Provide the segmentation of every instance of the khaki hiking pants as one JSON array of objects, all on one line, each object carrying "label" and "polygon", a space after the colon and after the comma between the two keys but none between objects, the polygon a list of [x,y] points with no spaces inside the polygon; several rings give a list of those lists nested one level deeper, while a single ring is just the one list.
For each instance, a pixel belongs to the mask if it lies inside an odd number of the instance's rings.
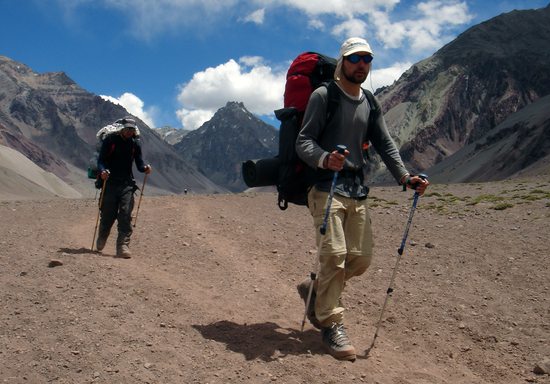
[{"label": "khaki hiking pants", "polygon": [[326,235],[321,235],[319,229],[323,222],[329,193],[317,190],[314,186],[309,193],[308,198],[309,209],[312,216],[317,237],[317,245],[321,240],[321,248],[319,259],[319,268],[316,289],[315,314],[322,326],[330,326],[332,322],[343,323],[343,316],[344,308],[341,301],[341,297],[346,281],[355,276],[359,276],[365,272],[371,263],[373,251],[373,237],[370,218],[367,206],[367,199],[359,200],[334,194],[328,219]]}]

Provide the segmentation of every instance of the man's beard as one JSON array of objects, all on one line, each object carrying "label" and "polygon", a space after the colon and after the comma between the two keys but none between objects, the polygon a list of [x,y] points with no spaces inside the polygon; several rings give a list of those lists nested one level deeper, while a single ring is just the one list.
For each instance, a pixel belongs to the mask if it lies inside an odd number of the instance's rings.
[{"label": "man's beard", "polygon": [[348,75],[345,71],[342,71],[346,80],[354,84],[361,84],[366,80],[367,76],[366,74],[364,77],[361,74],[360,78],[353,76],[353,73],[352,75]]}]

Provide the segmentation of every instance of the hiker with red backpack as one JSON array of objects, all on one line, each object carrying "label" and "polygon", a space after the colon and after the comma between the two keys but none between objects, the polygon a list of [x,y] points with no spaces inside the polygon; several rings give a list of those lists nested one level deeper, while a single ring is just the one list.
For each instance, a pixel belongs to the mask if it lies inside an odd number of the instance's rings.
[{"label": "hiker with red backpack", "polygon": [[151,166],[144,163],[140,141],[136,134],[137,126],[133,118],[128,117],[118,121],[123,125],[118,132],[106,136],[101,145],[97,162],[97,166],[102,186],[102,194],[100,208],[101,217],[96,245],[97,251],[102,251],[105,245],[115,220],[117,221],[118,236],[116,242],[116,257],[123,258],[131,258],[129,247],[132,230],[131,222],[134,205],[134,193],[138,188],[134,179],[132,168],[134,161],[139,171],[148,175],[152,170]]},{"label": "hiker with red backpack", "polygon": [[[307,194],[307,204],[314,221],[319,247],[318,258],[319,268],[316,278],[310,278],[298,285],[298,292],[306,304],[307,319],[321,331],[323,344],[336,359],[355,360],[356,352],[346,333],[344,326],[344,309],[341,298],[346,281],[353,277],[362,275],[370,265],[373,252],[373,237],[367,203],[368,188],[365,184],[363,169],[365,164],[364,147],[370,142],[398,183],[415,189],[421,196],[430,182],[420,177],[411,175],[404,166],[398,150],[387,130],[379,103],[369,92],[361,87],[370,72],[373,52],[367,41],[361,38],[349,38],[342,45],[331,85],[318,87],[311,93],[296,142],[296,153],[310,168],[315,169],[313,186]],[[329,107],[333,97],[337,98],[336,107]],[[323,225],[327,228],[322,235],[317,229]],[[336,151],[338,145],[345,147],[346,151]],[[335,109],[331,116],[327,116],[328,108]],[[329,196],[331,202],[329,209],[325,212]]]}]

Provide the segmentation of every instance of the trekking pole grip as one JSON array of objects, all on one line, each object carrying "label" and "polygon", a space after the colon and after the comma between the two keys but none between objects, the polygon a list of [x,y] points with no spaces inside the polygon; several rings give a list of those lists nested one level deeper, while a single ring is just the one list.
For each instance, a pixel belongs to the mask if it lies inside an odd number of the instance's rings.
[{"label": "trekking pole grip", "polygon": [[[402,240],[400,247],[398,249],[398,254],[402,256],[406,243],[406,241],[414,212],[415,212],[420,195],[416,190],[417,184],[413,185],[412,186],[412,187],[415,191],[413,197],[413,202],[407,223],[403,239]],[[424,180],[427,180],[427,175],[425,174],[420,174],[417,176]]]},{"label": "trekking pole grip", "polygon": [[336,149],[339,154],[345,154],[345,152],[347,149],[348,148],[344,145],[337,145]]},{"label": "trekking pole grip", "polygon": [[[428,178],[428,176],[426,174],[422,173],[418,174],[417,176],[423,180],[427,180]],[[412,187],[416,192],[416,189],[418,185],[418,183],[416,183],[412,185]]]},{"label": "trekking pole grip", "polygon": [[[428,178],[427,174],[421,173],[417,175],[415,175],[421,178],[423,180],[427,180]],[[414,183],[416,184],[409,184],[412,189],[416,191],[416,190],[418,183]],[[407,189],[407,183],[403,184],[403,191],[406,191]]]}]

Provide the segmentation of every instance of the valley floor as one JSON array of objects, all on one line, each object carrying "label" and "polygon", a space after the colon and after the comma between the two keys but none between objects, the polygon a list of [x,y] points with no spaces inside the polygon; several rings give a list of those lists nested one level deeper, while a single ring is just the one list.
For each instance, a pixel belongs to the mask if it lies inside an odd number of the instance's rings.
[{"label": "valley floor", "polygon": [[[305,208],[292,206],[285,212],[278,210],[274,193],[143,197],[131,246],[134,257],[128,260],[114,259],[114,235],[102,254],[90,251],[97,213],[96,199],[28,201],[0,202],[0,383],[364,383],[393,384],[550,383],[550,376],[533,372],[550,357],[550,270],[548,266],[548,240],[550,236],[550,182],[516,182],[433,186],[419,202],[376,344],[368,356],[363,355],[353,363],[336,361],[322,349],[319,332],[308,324],[300,333],[303,305],[294,287],[312,271],[316,254],[311,219]],[[349,282],[344,297],[347,328],[354,345],[362,353],[371,344],[410,209],[412,193],[389,187],[371,189],[370,203],[376,243],[374,263],[362,277]],[[57,260],[63,265],[49,268],[50,261]]]}]

